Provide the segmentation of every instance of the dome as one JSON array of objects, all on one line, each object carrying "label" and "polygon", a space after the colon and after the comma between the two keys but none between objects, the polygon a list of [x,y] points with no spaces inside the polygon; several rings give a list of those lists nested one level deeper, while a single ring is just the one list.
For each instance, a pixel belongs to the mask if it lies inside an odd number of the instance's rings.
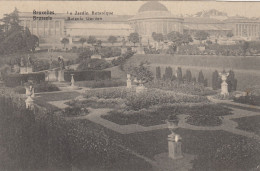
[{"label": "dome", "polygon": [[138,13],[142,12],[151,11],[168,11],[168,9],[162,4],[158,2],[154,1],[149,1],[151,2],[148,2],[144,4],[139,8]]}]

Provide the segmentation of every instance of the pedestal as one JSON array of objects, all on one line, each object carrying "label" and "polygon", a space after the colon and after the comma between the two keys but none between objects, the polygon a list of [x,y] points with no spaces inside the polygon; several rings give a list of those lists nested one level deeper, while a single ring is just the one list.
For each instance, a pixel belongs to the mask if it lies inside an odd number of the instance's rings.
[{"label": "pedestal", "polygon": [[178,141],[178,139],[176,139],[176,135],[172,134],[168,135],[168,145],[169,157],[173,159],[178,159],[183,158],[181,147],[181,141]]},{"label": "pedestal", "polygon": [[33,71],[32,72],[32,67],[27,67],[27,73],[32,73]]},{"label": "pedestal", "polygon": [[25,100],[26,106],[26,108],[29,109],[34,109],[34,101],[30,96]]},{"label": "pedestal", "polygon": [[57,81],[56,71],[49,71],[48,74],[48,81]]},{"label": "pedestal", "polygon": [[127,88],[131,88],[132,86],[131,80],[129,78],[127,81]]},{"label": "pedestal", "polygon": [[64,81],[64,70],[60,70],[58,74],[58,81],[60,82]]},{"label": "pedestal", "polygon": [[127,74],[127,88],[131,88],[132,86],[131,75],[129,74]]},{"label": "pedestal", "polygon": [[20,67],[20,74],[23,74],[27,73],[27,68],[25,67]]},{"label": "pedestal", "polygon": [[225,82],[224,81],[221,85],[221,95],[225,95],[223,96],[229,95],[228,88],[228,84]]}]

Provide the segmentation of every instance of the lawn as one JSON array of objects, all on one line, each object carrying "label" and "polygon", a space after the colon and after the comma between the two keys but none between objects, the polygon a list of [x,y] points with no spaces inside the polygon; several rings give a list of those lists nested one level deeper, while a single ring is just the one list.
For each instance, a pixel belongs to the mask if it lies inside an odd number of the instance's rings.
[{"label": "lawn", "polygon": [[50,101],[59,101],[73,99],[81,94],[77,92],[55,92],[53,93],[43,93],[39,95],[36,95],[36,98],[34,100],[36,104],[47,109],[55,111],[59,110],[60,109],[50,103],[52,102]]},{"label": "lawn", "polygon": [[162,75],[164,74],[166,67],[171,66],[174,70],[178,67],[182,68],[183,75],[186,71],[186,69],[190,69],[193,77],[194,76],[198,79],[198,74],[201,69],[205,78],[208,79],[208,86],[212,87],[212,73],[217,69],[220,73],[224,69],[227,71],[232,68],[235,73],[235,77],[238,81],[237,90],[243,90],[247,89],[256,85],[260,85],[260,66],[257,64],[260,63],[260,57],[245,57],[247,58],[242,57],[234,56],[236,57],[230,56],[203,56],[181,55],[177,55],[173,56],[169,55],[156,55],[136,55],[130,58],[127,64],[131,64],[133,63],[137,64],[143,61],[148,61],[150,64],[150,68],[155,76],[156,67],[160,66]]},{"label": "lawn", "polygon": [[260,116],[251,116],[249,117],[245,117],[233,119],[235,121],[238,123],[238,128],[246,131],[253,132],[259,135],[260,137]]}]

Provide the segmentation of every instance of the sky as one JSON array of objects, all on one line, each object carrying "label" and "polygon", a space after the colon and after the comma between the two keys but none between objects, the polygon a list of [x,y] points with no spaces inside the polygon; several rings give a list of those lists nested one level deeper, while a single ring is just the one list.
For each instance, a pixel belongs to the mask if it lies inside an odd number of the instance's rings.
[{"label": "sky", "polygon": [[[78,11],[104,11],[104,10],[113,12],[114,14],[127,15],[135,15],[142,4],[146,3],[148,1],[0,1],[0,18],[2,18],[3,14],[9,13],[13,11],[15,7],[22,12],[31,12],[35,9],[41,11],[47,10],[54,11],[57,13],[62,13]],[[197,12],[205,10],[216,9],[220,11],[225,12],[230,16],[241,15],[239,16],[254,17],[260,17],[260,2],[241,2],[203,1],[161,1],[161,3],[165,5],[172,14],[177,15],[194,14]]]}]

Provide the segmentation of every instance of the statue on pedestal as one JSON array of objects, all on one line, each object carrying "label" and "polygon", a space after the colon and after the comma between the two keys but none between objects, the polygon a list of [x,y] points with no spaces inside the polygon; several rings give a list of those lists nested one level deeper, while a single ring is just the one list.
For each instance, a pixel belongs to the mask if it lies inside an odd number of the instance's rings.
[{"label": "statue on pedestal", "polygon": [[34,101],[33,99],[35,96],[33,84],[32,82],[29,82],[27,83],[25,89],[26,87],[26,93],[27,99],[25,100],[26,106],[26,108],[31,109],[35,108],[34,107]]},{"label": "statue on pedestal", "polygon": [[219,75],[220,76],[222,80],[221,87],[221,95],[225,95],[223,96],[229,95],[228,88],[228,84],[226,82],[227,78],[229,75],[229,73],[224,71],[222,72],[220,72]]},{"label": "statue on pedestal", "polygon": [[64,71],[65,67],[63,58],[64,57],[60,56],[58,57],[58,61],[60,65],[60,70],[58,74],[58,81],[61,81],[59,82],[64,81]]},{"label": "statue on pedestal", "polygon": [[131,88],[132,86],[131,75],[129,74],[127,74],[127,88]]},{"label": "statue on pedestal", "polygon": [[174,131],[178,126],[178,119],[176,115],[170,115],[167,121],[168,127],[168,128],[171,132],[172,133],[168,135],[168,145],[169,157],[173,159],[179,159],[183,157],[182,153],[181,144],[181,139],[180,135],[176,134]]}]

